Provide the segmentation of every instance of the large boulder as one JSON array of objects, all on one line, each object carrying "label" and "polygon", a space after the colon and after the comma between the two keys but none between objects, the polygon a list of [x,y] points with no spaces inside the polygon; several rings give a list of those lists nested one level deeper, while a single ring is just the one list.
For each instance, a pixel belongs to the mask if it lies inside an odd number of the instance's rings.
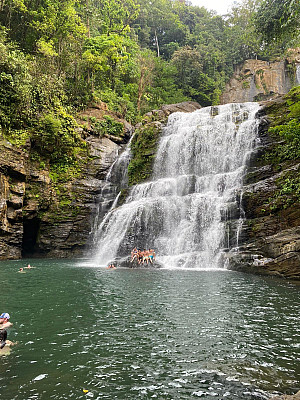
[{"label": "large boulder", "polygon": [[300,400],[300,391],[299,391],[294,395],[284,395],[272,397],[270,400]]}]

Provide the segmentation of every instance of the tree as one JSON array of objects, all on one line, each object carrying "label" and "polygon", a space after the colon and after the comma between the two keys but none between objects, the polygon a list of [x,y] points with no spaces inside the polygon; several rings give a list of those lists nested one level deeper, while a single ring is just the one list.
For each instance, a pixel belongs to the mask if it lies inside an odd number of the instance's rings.
[{"label": "tree", "polygon": [[115,33],[120,35],[128,33],[130,30],[130,25],[137,17],[139,13],[140,7],[135,0],[85,0],[86,7],[85,8],[87,16],[87,20],[91,29],[92,36],[96,36],[100,34],[107,34],[109,35]]},{"label": "tree", "polygon": [[151,1],[147,0],[140,0],[141,9],[140,15],[132,25],[137,33],[142,47],[146,47],[156,51],[158,57],[161,56],[167,58],[170,49],[166,50],[165,46],[168,46],[171,42],[183,45],[185,41],[187,30],[183,23],[180,20],[178,15],[173,7],[174,3],[169,0],[155,0]]},{"label": "tree", "polygon": [[288,40],[292,37],[299,36],[300,8],[300,4],[299,0],[264,0],[258,9],[255,20],[256,29],[262,34],[264,39],[268,42],[277,41]]},{"label": "tree", "polygon": [[92,73],[93,90],[97,86],[102,89],[108,88],[115,89],[117,80],[124,79],[130,74],[131,65],[131,59],[137,51],[137,44],[128,37],[114,33],[109,35],[104,34],[88,39],[85,45],[85,50],[83,54],[83,61],[85,65]]},{"label": "tree", "polygon": [[137,104],[137,108],[138,112],[140,112],[142,99],[145,93],[147,87],[152,83],[153,77],[153,71],[155,67],[155,61],[153,55],[149,50],[145,50],[140,53],[138,57],[139,67],[139,76],[138,89]]}]

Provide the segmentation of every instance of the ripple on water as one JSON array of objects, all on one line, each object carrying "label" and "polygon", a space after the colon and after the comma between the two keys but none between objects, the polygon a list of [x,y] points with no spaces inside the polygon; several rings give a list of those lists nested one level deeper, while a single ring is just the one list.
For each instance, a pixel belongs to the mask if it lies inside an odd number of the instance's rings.
[{"label": "ripple on water", "polygon": [[[87,388],[94,399],[142,399],[147,398],[170,399],[188,399],[202,397],[209,399],[251,400],[268,398],[270,393],[282,390],[292,392],[299,388],[299,332],[295,329],[300,309],[299,300],[299,288],[283,282],[238,274],[214,271],[158,271],[116,270],[112,275],[108,271],[91,268],[76,268],[69,262],[48,265],[49,261],[34,261],[38,268],[21,277],[8,263],[4,265],[5,271],[4,282],[10,289],[10,295],[4,292],[2,305],[13,315],[14,328],[9,334],[11,339],[19,342],[8,357],[3,358],[0,368],[0,399],[18,399],[48,398],[57,400],[82,398],[82,388]],[[39,290],[38,297],[34,296],[36,286]]]}]

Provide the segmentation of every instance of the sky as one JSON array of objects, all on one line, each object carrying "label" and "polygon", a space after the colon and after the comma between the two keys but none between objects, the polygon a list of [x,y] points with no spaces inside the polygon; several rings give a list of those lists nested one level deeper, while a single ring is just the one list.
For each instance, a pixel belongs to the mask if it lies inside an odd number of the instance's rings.
[{"label": "sky", "polygon": [[234,1],[235,0],[191,0],[192,5],[198,6],[201,7],[203,6],[208,9],[217,11],[218,14],[225,14],[228,10]]}]

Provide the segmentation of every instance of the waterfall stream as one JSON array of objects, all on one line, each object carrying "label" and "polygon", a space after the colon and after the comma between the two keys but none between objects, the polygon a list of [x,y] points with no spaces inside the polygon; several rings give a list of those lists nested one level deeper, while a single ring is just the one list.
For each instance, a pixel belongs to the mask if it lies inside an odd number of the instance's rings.
[{"label": "waterfall stream", "polygon": [[104,218],[97,231],[97,249],[95,257],[96,264],[105,264],[115,258],[128,256],[133,247],[155,249],[158,261],[168,268],[201,268],[208,269],[224,267],[221,254],[230,246],[237,245],[243,217],[240,201],[242,184],[247,162],[256,142],[258,122],[254,117],[260,106],[256,103],[245,103],[203,108],[192,113],[175,113],[170,116],[167,125],[163,130],[154,165],[153,180],[134,186],[130,191],[125,204],[110,211]]},{"label": "waterfall stream", "polygon": [[297,83],[299,86],[300,82],[300,65],[297,65],[296,70],[296,77]]}]

